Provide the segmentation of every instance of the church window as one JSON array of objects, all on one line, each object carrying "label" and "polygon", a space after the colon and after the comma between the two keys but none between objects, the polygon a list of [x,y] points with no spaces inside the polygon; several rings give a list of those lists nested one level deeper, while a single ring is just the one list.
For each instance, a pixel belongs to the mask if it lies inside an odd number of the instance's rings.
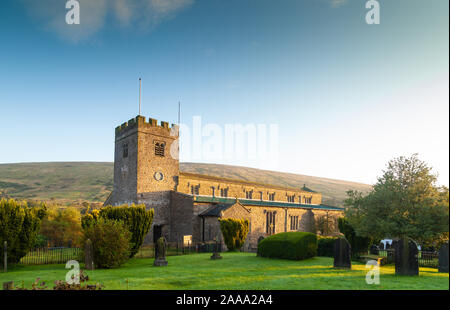
[{"label": "church window", "polygon": [[275,201],[275,193],[269,193],[269,201]]},{"label": "church window", "polygon": [[259,192],[260,196],[260,200],[263,200],[263,192],[261,191]]},{"label": "church window", "polygon": [[299,217],[297,216],[290,216],[290,230],[298,230],[298,221]]},{"label": "church window", "polygon": [[155,145],[155,155],[158,156],[164,157],[165,151],[165,143],[163,142],[156,142]]},{"label": "church window", "polygon": [[246,191],[246,199],[252,199],[252,196],[253,190],[249,191]]},{"label": "church window", "polygon": [[194,195],[199,195],[199,189],[200,185],[191,185],[191,194]]},{"label": "church window", "polygon": [[212,190],[212,196],[215,197],[215,187],[212,186],[211,188]]},{"label": "church window", "polygon": [[289,196],[288,194],[287,199],[287,201],[293,203],[295,202],[295,195],[294,195]]},{"label": "church window", "polygon": [[270,235],[274,234],[275,232],[275,221],[276,211],[267,211],[266,214],[266,233]]},{"label": "church window", "polygon": [[123,145],[123,158],[127,158],[128,156],[128,144],[126,143],[124,144]]},{"label": "church window", "polygon": [[307,204],[311,204],[312,202],[312,197],[305,197],[305,201]]},{"label": "church window", "polygon": [[220,191],[220,196],[223,197],[228,197],[228,188],[221,188]]}]

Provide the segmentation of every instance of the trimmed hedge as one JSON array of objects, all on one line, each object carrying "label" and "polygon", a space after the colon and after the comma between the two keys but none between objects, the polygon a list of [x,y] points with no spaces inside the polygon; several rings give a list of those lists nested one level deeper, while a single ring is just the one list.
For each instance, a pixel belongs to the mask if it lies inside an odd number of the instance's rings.
[{"label": "trimmed hedge", "polygon": [[257,252],[258,256],[264,257],[300,260],[313,257],[317,255],[317,237],[315,234],[306,232],[286,232],[284,233],[279,233],[268,237],[259,242]]},{"label": "trimmed hedge", "polygon": [[334,257],[334,244],[336,239],[339,239],[335,237],[323,237],[319,236],[318,239],[318,245],[317,256],[332,257]]}]

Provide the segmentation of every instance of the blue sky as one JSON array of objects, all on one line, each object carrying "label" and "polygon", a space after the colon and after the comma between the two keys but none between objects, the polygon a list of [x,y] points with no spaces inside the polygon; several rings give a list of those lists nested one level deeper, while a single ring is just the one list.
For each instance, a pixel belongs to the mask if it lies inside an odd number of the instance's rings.
[{"label": "blue sky", "polygon": [[[381,20],[380,25],[368,25],[365,21],[366,8],[364,0],[112,0],[80,1],[80,25],[65,25],[65,0],[1,0],[0,5],[0,163],[52,161],[113,161],[114,128],[138,114],[138,77],[143,78],[142,115],[175,123],[177,119],[177,101],[182,103],[182,121],[191,126],[193,116],[200,115],[203,123],[279,124],[279,160],[276,164],[247,161],[246,166],[368,183],[374,183],[389,159],[416,153],[439,173],[439,184],[449,185],[449,106],[448,71],[449,35],[448,0],[380,0]],[[226,164],[243,164],[231,161]],[[181,161],[193,160],[181,157]]]}]

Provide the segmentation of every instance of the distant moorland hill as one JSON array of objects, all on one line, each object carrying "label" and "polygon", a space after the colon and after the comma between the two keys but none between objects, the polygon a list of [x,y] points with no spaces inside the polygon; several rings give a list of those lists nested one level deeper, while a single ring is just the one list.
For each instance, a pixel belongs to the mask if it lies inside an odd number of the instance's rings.
[{"label": "distant moorland hill", "polygon": [[[30,163],[0,164],[0,195],[21,199],[52,200],[66,203],[75,202],[103,202],[113,189],[113,163],[109,162],[47,162],[43,163]],[[188,163],[180,163],[180,171],[265,183],[290,187],[301,187],[304,183],[308,187],[323,194],[323,203],[333,205],[341,205],[346,197],[346,191],[352,189],[366,192],[370,189],[370,185],[360,183],[287,173],[277,172],[244,167],[214,164]]]}]

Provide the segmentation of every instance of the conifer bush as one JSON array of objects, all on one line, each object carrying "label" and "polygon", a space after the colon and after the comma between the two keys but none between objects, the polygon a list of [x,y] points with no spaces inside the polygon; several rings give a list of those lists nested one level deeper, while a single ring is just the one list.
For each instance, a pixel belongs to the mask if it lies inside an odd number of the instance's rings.
[{"label": "conifer bush", "polygon": [[18,263],[32,248],[35,244],[40,228],[41,219],[45,214],[45,204],[38,208],[29,208],[26,202],[21,203],[11,199],[10,200],[0,199],[0,263],[3,264],[4,256],[4,242],[7,241],[7,257],[8,263]]},{"label": "conifer bush", "polygon": [[130,243],[131,243],[130,252],[130,257],[133,257],[139,250],[143,243],[145,237],[151,227],[154,216],[154,209],[146,210],[145,204],[136,205],[132,204],[131,206],[126,205],[118,206],[107,206],[99,210],[95,210],[83,216],[82,221],[82,227],[84,229],[93,225],[101,218],[121,221],[130,232],[131,236]]},{"label": "conifer bush", "polygon": [[224,241],[229,251],[236,251],[240,249],[243,245],[249,231],[249,221],[241,219],[226,218],[224,219],[219,219],[220,228],[223,236],[224,237]]},{"label": "conifer bush", "polygon": [[267,237],[258,243],[257,255],[262,257],[277,258],[299,260],[310,258],[317,255],[317,237],[315,234],[307,232],[283,232],[285,233],[280,233]]},{"label": "conifer bush", "polygon": [[90,239],[92,243],[94,264],[98,268],[106,268],[106,269],[119,267],[129,259],[131,244],[130,245],[131,234],[122,221],[120,221],[109,219],[99,218],[94,225],[89,225],[84,228],[83,243],[83,251],[84,253],[84,245],[87,239]]}]

